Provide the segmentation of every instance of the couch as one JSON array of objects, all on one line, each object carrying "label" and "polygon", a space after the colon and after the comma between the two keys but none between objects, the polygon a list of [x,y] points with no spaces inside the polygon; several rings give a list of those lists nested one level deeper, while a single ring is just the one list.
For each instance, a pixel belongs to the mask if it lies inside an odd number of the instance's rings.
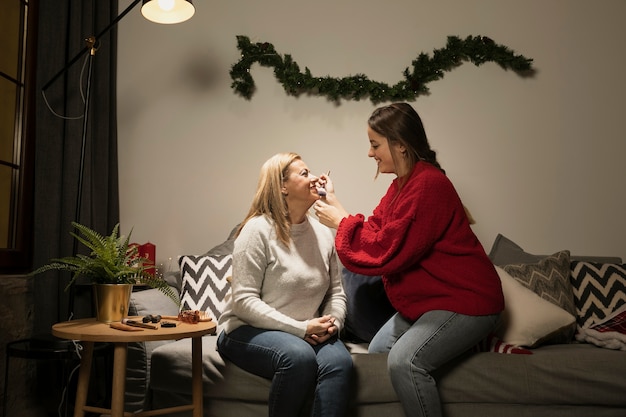
[{"label": "couch", "polygon": [[[501,277],[507,306],[497,330],[483,342],[435,373],[446,417],[588,417],[622,417],[626,415],[626,339],[623,333],[626,320],[626,267],[618,257],[575,257],[566,250],[550,255],[535,255],[527,252],[506,237],[498,235],[489,254]],[[350,417],[400,417],[404,415],[387,373],[385,354],[367,354],[367,340],[390,312],[380,292],[379,277],[362,277],[362,285],[354,285],[354,277],[344,270],[348,300],[348,315],[342,337],[350,349],[354,362],[355,383],[352,391],[344,393],[351,400]],[[166,407],[191,402],[191,344],[189,338],[172,342],[148,342],[129,346],[126,402],[128,411]],[[270,381],[251,374],[222,359],[216,351],[216,336],[204,336],[203,344],[204,417],[266,417]],[[230,274],[231,235],[224,243],[199,256],[181,257],[180,270],[168,274],[171,285],[180,290],[184,308],[201,307],[217,314],[228,296],[226,276]],[[177,306],[157,291],[149,290],[133,292],[130,315],[161,314],[177,314]]]}]

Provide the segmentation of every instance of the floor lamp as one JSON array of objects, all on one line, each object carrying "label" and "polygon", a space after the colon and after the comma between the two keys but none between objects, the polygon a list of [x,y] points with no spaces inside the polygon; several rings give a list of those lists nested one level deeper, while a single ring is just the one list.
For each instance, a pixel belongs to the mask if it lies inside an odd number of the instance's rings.
[{"label": "floor lamp", "polygon": [[[79,223],[81,210],[83,186],[85,155],[88,133],[89,114],[93,61],[97,50],[95,46],[97,41],[114,27],[135,7],[142,1],[141,13],[144,17],[152,22],[164,24],[172,24],[184,22],[193,16],[195,9],[191,0],[134,0],[131,4],[102,30],[96,36],[90,36],[85,39],[86,46],[43,86],[42,94],[76,62],[87,53],[89,53],[87,64],[87,77],[84,103],[81,147],[80,154],[76,203],[75,208],[75,222]],[[73,313],[75,298],[75,286],[70,285],[68,312]],[[72,254],[77,252],[78,241],[74,239]]]},{"label": "floor lamp", "polygon": [[[75,221],[80,223],[86,143],[87,144],[92,73],[92,66],[96,51],[96,42],[107,33],[136,6],[142,1],[141,13],[145,18],[156,23],[171,24],[183,22],[191,18],[195,11],[191,0],[133,0],[133,2],[106,27],[95,36],[89,36],[86,40],[86,46],[43,86],[42,93],[45,99],[45,91],[76,62],[88,52],[87,73],[83,118],[77,194],[75,210]],[[67,363],[75,357],[73,342],[54,338],[51,334],[13,341],[7,345],[6,354],[3,415],[7,415],[7,400],[10,358],[14,357],[26,359],[63,361]],[[74,307],[75,289],[73,284],[70,288],[68,311],[72,315]],[[73,254],[77,252],[77,242],[74,238]],[[66,404],[65,415],[68,412]]]}]

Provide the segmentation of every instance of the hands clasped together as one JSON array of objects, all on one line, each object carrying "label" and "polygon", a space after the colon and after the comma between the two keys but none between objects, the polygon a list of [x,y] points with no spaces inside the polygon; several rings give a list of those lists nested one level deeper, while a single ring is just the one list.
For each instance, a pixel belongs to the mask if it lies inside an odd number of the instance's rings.
[{"label": "hands clasped together", "polygon": [[306,333],[304,339],[305,341],[314,346],[325,342],[337,333],[338,329],[334,322],[335,322],[335,318],[329,315],[324,316],[312,319],[308,322]]}]

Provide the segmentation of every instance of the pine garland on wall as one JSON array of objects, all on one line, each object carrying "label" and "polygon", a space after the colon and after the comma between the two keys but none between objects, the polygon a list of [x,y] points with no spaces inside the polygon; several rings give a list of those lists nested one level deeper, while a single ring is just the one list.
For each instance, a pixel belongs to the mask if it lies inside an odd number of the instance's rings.
[{"label": "pine garland on wall", "polygon": [[375,104],[388,101],[411,101],[422,95],[429,95],[428,83],[443,78],[444,74],[468,61],[479,67],[486,62],[495,62],[505,70],[511,70],[523,77],[533,76],[532,60],[521,55],[517,55],[506,46],[496,44],[492,39],[484,36],[469,36],[464,39],[454,36],[448,36],[446,47],[434,50],[432,56],[421,52],[412,63],[412,69],[406,68],[403,72],[404,79],[391,86],[385,83],[370,80],[366,75],[358,74],[341,78],[313,76],[308,67],[302,73],[299,66],[289,54],[281,55],[277,53],[273,45],[267,42],[252,43],[247,36],[237,36],[238,48],[241,52],[241,59],[231,67],[230,74],[233,81],[231,85],[235,92],[247,99],[251,99],[256,89],[254,80],[250,73],[251,67],[255,62],[265,67],[273,67],[275,77],[282,85],[287,95],[298,96],[302,94],[323,96],[336,103],[342,100],[360,100],[368,97]]}]

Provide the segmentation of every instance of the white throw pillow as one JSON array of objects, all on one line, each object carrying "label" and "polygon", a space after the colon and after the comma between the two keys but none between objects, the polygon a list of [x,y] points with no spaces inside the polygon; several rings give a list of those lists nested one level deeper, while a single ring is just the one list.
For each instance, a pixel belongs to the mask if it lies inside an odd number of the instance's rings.
[{"label": "white throw pillow", "polygon": [[529,289],[525,287],[503,269],[496,266],[502,285],[505,301],[505,308],[495,334],[504,342],[517,346],[523,346],[531,348],[539,346],[543,340],[547,339],[553,334],[569,326],[573,326],[576,320],[574,316],[563,309],[550,302],[545,300]]},{"label": "white throw pillow", "polygon": [[232,274],[232,254],[220,255],[180,256],[179,262],[182,279],[181,302],[183,310],[198,310],[208,312],[213,319],[217,321],[223,312],[231,286],[228,279]]}]

